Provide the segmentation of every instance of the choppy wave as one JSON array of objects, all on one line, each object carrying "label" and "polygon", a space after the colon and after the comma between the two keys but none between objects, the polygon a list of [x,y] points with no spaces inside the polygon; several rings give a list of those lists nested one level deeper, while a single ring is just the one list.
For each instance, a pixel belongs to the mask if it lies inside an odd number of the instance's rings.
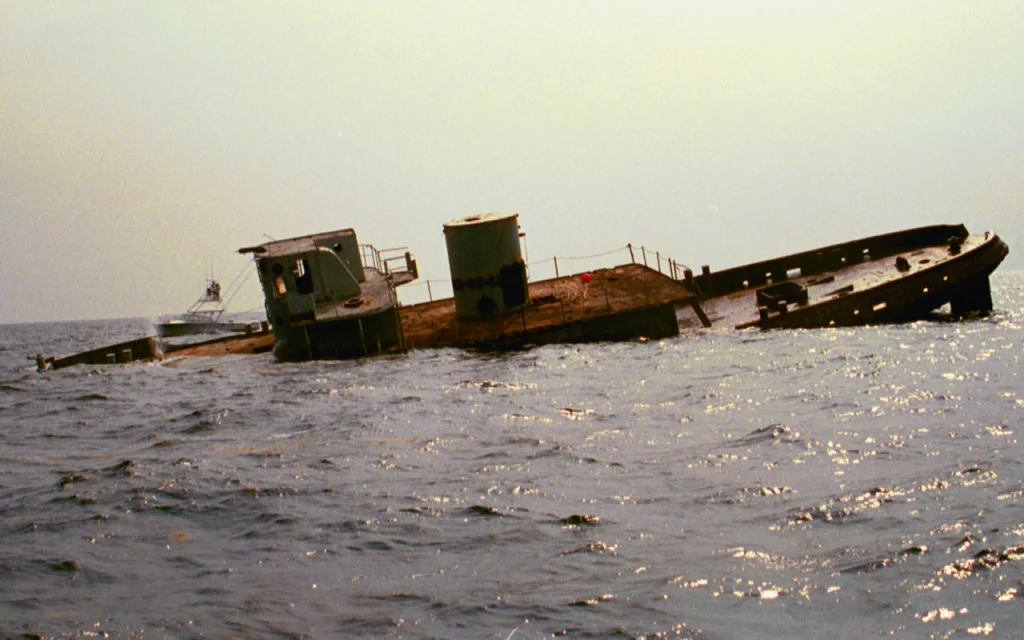
[{"label": "choppy wave", "polygon": [[1024,525],[1020,517],[1024,383],[1024,274],[1010,272],[994,278],[998,313],[978,320],[820,331],[738,332],[713,330],[663,341],[538,348],[495,357],[445,350],[350,362],[274,363],[270,356],[76,368],[38,375],[31,360],[36,352],[61,355],[85,345],[136,337],[137,321],[0,326],[0,536],[0,635],[13,637],[510,638],[720,638],[861,636],[952,637],[1024,635],[1019,610],[1024,591]]}]

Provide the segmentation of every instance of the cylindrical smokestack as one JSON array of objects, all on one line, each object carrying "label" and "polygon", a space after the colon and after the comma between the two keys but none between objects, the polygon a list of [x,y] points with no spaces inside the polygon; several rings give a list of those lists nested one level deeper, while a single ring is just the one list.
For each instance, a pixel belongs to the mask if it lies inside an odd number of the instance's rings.
[{"label": "cylindrical smokestack", "polygon": [[475,318],[492,316],[525,305],[528,299],[528,289],[525,264],[523,260],[519,238],[518,213],[488,213],[476,215],[446,223],[444,229],[453,286],[456,315],[461,318]]}]

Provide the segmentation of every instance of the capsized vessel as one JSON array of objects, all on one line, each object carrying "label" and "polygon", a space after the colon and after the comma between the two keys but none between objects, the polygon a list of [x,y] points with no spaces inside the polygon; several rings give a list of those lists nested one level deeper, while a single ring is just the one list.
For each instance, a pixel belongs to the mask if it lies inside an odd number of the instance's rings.
[{"label": "capsized vessel", "polygon": [[674,309],[693,297],[680,282],[643,265],[633,264],[586,273],[586,286],[581,285],[579,274],[529,283],[516,213],[486,213],[451,221],[444,225],[454,295],[450,298],[400,307],[394,289],[418,277],[416,262],[405,247],[381,252],[368,245],[359,245],[353,229],[317,234],[240,249],[254,255],[264,291],[268,319],[274,330],[276,358],[286,360],[356,357],[411,348],[445,348],[506,349],[538,344],[669,337],[679,334]]},{"label": "capsized vessel", "polygon": [[[683,282],[698,298],[701,309],[713,325],[735,328],[814,328],[904,322],[930,318],[936,310],[949,304],[949,314],[957,318],[993,310],[989,277],[1010,251],[1007,246],[995,233],[970,234],[963,224],[929,226],[883,234],[714,272],[705,266],[697,276],[686,270]],[[687,308],[678,310],[679,323],[683,330],[704,326]]]},{"label": "capsized vessel", "polygon": [[925,319],[947,304],[952,318],[985,313],[993,309],[989,277],[1010,251],[995,233],[970,234],[963,225],[935,225],[874,236],[715,272],[705,265],[699,275],[671,259],[664,274],[659,253],[656,270],[632,256],[631,263],[565,276],[555,278],[531,282],[519,248],[518,214],[481,214],[445,224],[454,297],[407,306],[398,304],[395,288],[419,277],[415,260],[405,248],[379,251],[369,245],[359,245],[352,229],[309,235],[240,249],[254,256],[273,333],[265,327],[193,345],[158,344],[149,337],[58,359],[36,356],[39,369],[177,357],[262,353],[272,349],[280,360],[357,357],[412,348],[514,349],[538,344],[670,337],[685,331],[716,327],[750,329],[837,327]]}]

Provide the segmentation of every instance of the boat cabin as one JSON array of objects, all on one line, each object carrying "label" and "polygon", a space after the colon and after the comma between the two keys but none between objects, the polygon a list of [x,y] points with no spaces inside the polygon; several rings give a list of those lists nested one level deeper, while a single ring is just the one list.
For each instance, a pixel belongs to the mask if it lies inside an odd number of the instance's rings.
[{"label": "boat cabin", "polygon": [[283,359],[302,359],[320,357],[354,357],[402,346],[403,340],[397,314],[396,287],[413,280],[418,276],[416,262],[404,247],[381,252],[370,245],[360,245],[353,228],[270,242],[238,251],[253,254],[264,293],[267,317],[273,327],[277,341],[274,354]]}]

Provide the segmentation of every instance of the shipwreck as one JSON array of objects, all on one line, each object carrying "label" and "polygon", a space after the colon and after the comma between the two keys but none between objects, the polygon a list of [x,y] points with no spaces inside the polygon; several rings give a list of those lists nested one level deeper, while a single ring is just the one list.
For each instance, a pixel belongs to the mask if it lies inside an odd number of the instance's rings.
[{"label": "shipwreck", "polygon": [[[737,328],[814,328],[907,322],[932,317],[934,311],[948,305],[948,315],[958,318],[993,310],[989,277],[1008,254],[1008,246],[992,232],[972,236],[963,225],[934,225],[865,238],[715,272],[706,267],[697,275],[687,272],[684,277],[687,287],[698,296],[700,306],[713,325]],[[680,324],[684,329],[699,326],[698,319],[680,313]]]},{"label": "shipwreck", "polygon": [[167,345],[149,337],[58,359],[36,356],[40,369],[176,357],[263,353],[272,350],[278,360],[349,358],[427,348],[514,349],[543,344],[668,338],[683,332],[713,328],[745,329],[818,328],[903,322],[929,318],[941,307],[953,318],[986,313],[993,309],[989,277],[1008,254],[1008,247],[995,233],[970,234],[963,225],[934,225],[874,236],[713,272],[707,265],[698,273],[670,259],[648,266],[646,252],[624,264],[532,282],[522,252],[518,213],[485,213],[444,223],[453,296],[407,306],[399,303],[396,289],[419,278],[417,263],[407,247],[382,250],[359,242],[353,228],[314,234],[242,248],[239,252],[252,255],[264,294],[267,322],[239,334],[188,345]]},{"label": "shipwreck", "polygon": [[521,249],[518,213],[490,213],[454,220],[444,225],[453,293],[451,298],[406,306],[397,304],[396,288],[419,277],[415,260],[405,247],[380,252],[371,245],[360,245],[353,229],[276,241],[239,250],[254,255],[264,292],[268,320],[273,328],[275,357],[285,360],[356,357],[412,348],[454,347],[488,349],[512,348],[532,344],[677,336],[676,306],[693,297],[684,284],[643,265],[632,264],[588,273],[586,287],[577,275],[529,283]]}]

